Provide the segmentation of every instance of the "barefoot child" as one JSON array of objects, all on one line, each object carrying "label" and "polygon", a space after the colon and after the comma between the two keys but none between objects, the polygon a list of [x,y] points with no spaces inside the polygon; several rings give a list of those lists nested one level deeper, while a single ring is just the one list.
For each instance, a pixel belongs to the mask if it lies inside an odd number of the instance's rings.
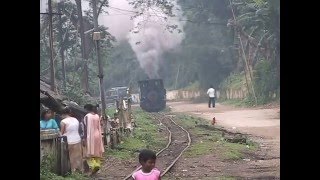
[{"label": "barefoot child", "polygon": [[159,170],[155,168],[156,156],[156,155],[153,151],[149,150],[142,150],[139,155],[139,161],[142,167],[140,170],[134,173],[133,172],[132,178],[135,180],[161,180],[160,173],[160,171]]}]

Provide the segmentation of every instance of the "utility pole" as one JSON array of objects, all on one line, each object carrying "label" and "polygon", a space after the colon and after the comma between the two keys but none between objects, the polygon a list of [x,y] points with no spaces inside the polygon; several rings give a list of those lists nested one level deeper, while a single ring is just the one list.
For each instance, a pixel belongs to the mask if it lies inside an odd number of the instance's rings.
[{"label": "utility pole", "polygon": [[83,88],[85,92],[89,92],[88,72],[87,58],[85,56],[85,38],[83,22],[82,9],[81,0],[75,0],[77,6],[78,14],[79,26],[79,30],[81,42],[81,54],[82,60],[84,64],[83,67],[84,67],[82,76]]},{"label": "utility pole", "polygon": [[[101,97],[102,109],[101,111],[103,119],[106,120],[107,126],[108,124],[108,119],[106,118],[105,109],[106,111],[105,93],[104,89],[103,76],[103,70],[100,53],[100,44],[101,34],[98,28],[98,21],[97,6],[97,2],[96,0],[92,0],[93,13],[94,27],[93,40],[95,41],[95,45],[97,56],[98,65],[99,69],[99,73],[98,78],[99,76],[100,93]],[[108,128],[106,128],[106,134],[108,134]]]}]

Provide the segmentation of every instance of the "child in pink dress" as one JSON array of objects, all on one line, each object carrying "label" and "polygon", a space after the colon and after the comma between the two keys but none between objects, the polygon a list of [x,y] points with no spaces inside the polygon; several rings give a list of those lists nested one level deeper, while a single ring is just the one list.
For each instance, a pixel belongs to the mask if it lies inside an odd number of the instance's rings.
[{"label": "child in pink dress", "polygon": [[139,161],[142,167],[140,170],[133,173],[132,178],[135,180],[161,180],[160,172],[159,170],[155,168],[156,156],[156,155],[153,151],[147,150],[142,150],[139,155]]}]

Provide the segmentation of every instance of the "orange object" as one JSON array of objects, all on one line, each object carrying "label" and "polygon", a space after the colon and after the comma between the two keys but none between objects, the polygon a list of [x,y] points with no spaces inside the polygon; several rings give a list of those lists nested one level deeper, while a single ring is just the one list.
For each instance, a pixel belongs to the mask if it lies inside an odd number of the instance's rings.
[{"label": "orange object", "polygon": [[212,121],[212,125],[214,125],[216,122],[215,117],[213,117]]}]

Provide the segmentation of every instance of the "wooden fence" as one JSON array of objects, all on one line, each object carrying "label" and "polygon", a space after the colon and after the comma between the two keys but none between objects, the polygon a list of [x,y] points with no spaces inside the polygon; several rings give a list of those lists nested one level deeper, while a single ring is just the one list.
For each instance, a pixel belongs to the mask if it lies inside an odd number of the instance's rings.
[{"label": "wooden fence", "polygon": [[68,153],[67,147],[68,148],[67,142],[65,137],[59,137],[59,136],[58,132],[56,132],[48,130],[40,130],[40,163],[41,163],[47,159],[48,159],[52,160],[50,162],[52,167],[52,171],[57,174],[62,176],[67,174],[70,170],[70,165]]}]

